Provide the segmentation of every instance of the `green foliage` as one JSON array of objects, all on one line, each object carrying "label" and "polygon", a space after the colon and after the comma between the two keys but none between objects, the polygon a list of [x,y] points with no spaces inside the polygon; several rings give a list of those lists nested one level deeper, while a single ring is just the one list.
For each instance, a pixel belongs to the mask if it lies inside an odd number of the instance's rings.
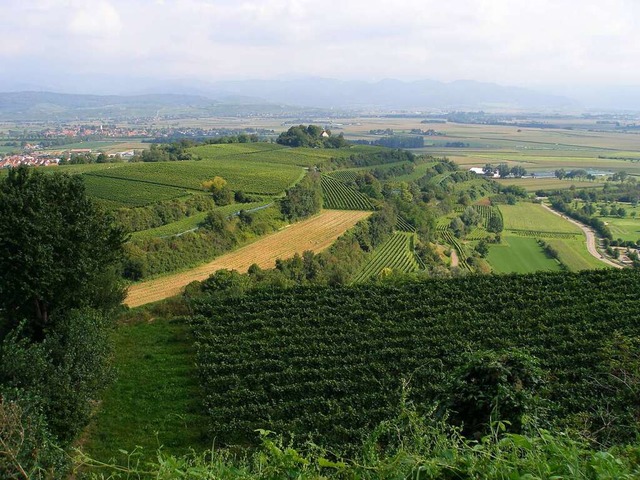
[{"label": "green foliage", "polygon": [[639,475],[640,446],[636,445],[606,450],[593,449],[584,439],[561,432],[555,433],[541,429],[529,435],[514,434],[503,431],[505,423],[496,421],[490,434],[476,441],[468,441],[458,431],[431,417],[419,415],[412,406],[400,407],[398,415],[381,423],[372,434],[362,441],[353,455],[345,457],[318,445],[289,442],[269,430],[259,429],[260,446],[248,456],[240,457],[227,450],[214,450],[177,457],[159,450],[156,461],[142,463],[140,451],[123,451],[123,459],[117,463],[105,463],[80,453],[76,459],[85,472],[90,469],[107,472],[90,476],[93,480],[144,479],[169,480],[177,479],[264,480],[286,479],[309,480],[332,479],[391,480],[401,479],[430,480],[453,479],[521,480],[538,479],[631,480]]},{"label": "green foliage", "polygon": [[71,309],[83,307],[111,308],[122,301],[125,292],[112,271],[121,258],[122,246],[125,237],[123,231],[113,226],[87,197],[80,177],[57,174],[46,175],[32,169],[21,168],[9,172],[8,176],[0,181],[0,249],[3,253],[0,257],[0,316],[6,319],[5,329],[17,326],[20,321],[26,319],[25,334],[42,341],[46,330]]},{"label": "green foliage", "polygon": [[414,234],[407,234],[402,232],[398,232],[393,234],[390,238],[376,249],[371,257],[353,278],[353,282],[362,282],[379,276],[384,269],[390,269],[394,271],[409,273],[419,269],[413,250],[413,240]]},{"label": "green foliage", "polygon": [[[252,291],[247,297],[209,300],[206,295],[194,300],[194,326],[198,340],[198,367],[206,397],[205,406],[210,418],[209,433],[223,443],[253,441],[255,428],[270,428],[304,438],[309,436],[326,445],[353,446],[379,422],[388,417],[397,403],[403,377],[411,382],[411,398],[425,409],[441,398],[454,398],[459,389],[449,390],[446,381],[452,371],[463,371],[470,361],[466,352],[490,350],[524,349],[537,359],[547,381],[545,390],[537,393],[547,404],[546,420],[558,424],[574,424],[576,417],[589,420],[594,437],[616,441],[635,438],[631,431],[616,427],[635,406],[613,402],[617,394],[593,389],[593,381],[604,364],[600,352],[613,328],[628,336],[639,336],[637,321],[640,311],[635,294],[609,295],[613,291],[635,292],[640,286],[640,276],[634,271],[592,271],[575,274],[540,273],[522,276],[469,276],[395,285],[332,288],[320,287]],[[513,423],[530,404],[524,398],[536,388],[528,389],[531,370],[525,360],[506,357],[487,369],[507,375],[491,387],[503,396],[505,412]],[[609,405],[613,415],[604,424],[594,405]],[[525,397],[518,397],[518,378],[523,382]]]},{"label": "green foliage", "polygon": [[536,415],[536,409],[539,405],[538,394],[543,382],[543,374],[535,358],[523,352],[512,349],[500,352],[488,351],[480,351],[470,354],[466,360],[452,375],[450,386],[441,401],[451,413],[451,421],[461,426],[465,435],[478,437],[489,433],[492,423],[498,421],[504,422],[509,430],[516,433],[522,433],[528,416],[530,422]]},{"label": "green foliage", "polygon": [[[200,229],[180,235],[165,238],[151,237],[136,238],[125,245],[125,256],[124,277],[133,280],[139,280],[151,276],[196,266],[255,238],[275,231],[283,225],[281,212],[273,206],[254,212],[244,214],[245,221],[215,209],[209,212],[203,222]],[[251,222],[246,221],[246,217],[251,217]]]},{"label": "green foliage", "polygon": [[323,175],[321,180],[324,203],[325,208],[348,210],[370,210],[373,208],[371,202],[367,196],[336,179],[327,175]]},{"label": "green foliage", "polygon": [[310,172],[295,186],[287,190],[285,198],[281,200],[280,205],[281,211],[284,216],[291,221],[295,221],[309,216],[319,212],[322,207],[322,195],[320,174],[314,172]]},{"label": "green foliage", "polygon": [[342,133],[337,136],[332,136],[331,132],[315,125],[301,125],[290,127],[288,131],[280,134],[276,141],[279,144],[291,147],[305,147],[328,148],[341,148],[349,145],[344,138]]},{"label": "green foliage", "polygon": [[242,190],[247,193],[273,195],[282,193],[285,189],[297,181],[303,172],[300,167],[289,165],[261,163],[257,157],[255,161],[229,162],[223,159],[211,159],[199,161],[144,163],[124,164],[117,167],[92,171],[91,175],[107,178],[127,180],[138,183],[159,185],[201,191],[201,184],[217,175],[227,180],[229,187],[232,191]]}]

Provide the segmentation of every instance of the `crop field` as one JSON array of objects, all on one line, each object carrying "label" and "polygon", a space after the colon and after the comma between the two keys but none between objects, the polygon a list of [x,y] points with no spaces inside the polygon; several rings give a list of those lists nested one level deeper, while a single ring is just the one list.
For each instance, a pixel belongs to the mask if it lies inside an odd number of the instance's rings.
[{"label": "crop field", "polygon": [[350,210],[371,210],[373,207],[369,198],[365,195],[338,180],[327,175],[323,175],[321,181],[323,193],[324,206],[331,209]]},{"label": "crop field", "polygon": [[534,192],[538,190],[561,190],[568,189],[574,186],[577,188],[595,188],[604,186],[604,182],[592,181],[580,181],[576,179],[572,180],[560,180],[556,178],[509,178],[505,179],[496,179],[497,182],[503,185],[512,185],[519,186],[530,192]]},{"label": "crop field", "polygon": [[327,163],[330,159],[346,157],[360,153],[368,153],[381,150],[375,147],[360,146],[338,149],[325,149],[291,148],[276,144],[260,142],[261,143],[205,145],[191,148],[191,152],[207,160],[247,160],[260,163],[270,163],[301,166],[308,167]]},{"label": "crop field", "polygon": [[[205,220],[209,212],[202,212],[162,226],[146,230],[139,231],[132,234],[132,239],[160,238],[165,237],[178,235],[196,228]],[[212,211],[218,212],[226,216],[235,214],[241,210],[248,210],[261,207],[270,203],[269,202],[254,202],[242,204],[233,204],[214,208]]]},{"label": "crop field", "polygon": [[364,282],[379,275],[383,269],[387,268],[397,271],[407,273],[415,271],[419,269],[413,250],[413,234],[402,232],[396,232],[386,241],[383,244],[376,248],[371,257],[361,269],[353,276],[352,283]]},{"label": "crop field", "polygon": [[602,220],[605,221],[612,233],[615,239],[621,238],[626,241],[638,241],[640,238],[640,217],[632,218],[624,217],[626,218],[614,217],[601,217]]},{"label": "crop field", "polygon": [[113,208],[122,207],[134,207],[147,205],[156,202],[185,196],[191,193],[180,188],[141,182],[130,180],[98,176],[91,174],[84,174],[83,178],[88,195],[103,201],[107,201]]},{"label": "crop field", "polygon": [[556,250],[560,261],[571,271],[578,271],[588,269],[608,268],[605,264],[594,257],[586,250],[584,237],[577,237],[572,239],[545,239],[544,241]]},{"label": "crop field", "polygon": [[580,234],[581,230],[575,225],[548,211],[538,204],[522,202],[515,205],[500,205],[499,208],[503,216],[504,225],[504,229],[510,231],[540,232],[540,237],[545,233],[568,233]]},{"label": "crop field", "polygon": [[233,191],[240,190],[249,193],[272,195],[280,194],[304,175],[304,169],[295,166],[270,164],[262,164],[250,161],[244,162],[229,162],[222,160],[203,160],[201,161],[163,162],[155,163],[136,163],[105,170],[92,171],[92,175],[188,189],[200,190],[203,182],[216,176],[220,176],[227,180],[229,186]]},{"label": "crop field", "polygon": [[499,209],[495,207],[487,205],[474,205],[473,208],[478,212],[482,219],[482,228],[487,229],[490,221],[492,217],[497,216],[501,217],[501,213]]},{"label": "crop field", "polygon": [[502,236],[502,244],[490,246],[489,253],[487,260],[495,272],[500,273],[530,273],[542,270],[555,271],[561,271],[561,265],[554,259],[548,257],[541,246],[537,243],[536,239],[516,236]]},{"label": "crop field", "polygon": [[262,238],[233,252],[221,256],[212,262],[187,271],[134,285],[130,287],[125,303],[131,307],[139,306],[179,294],[186,285],[194,281],[204,280],[216,271],[222,269],[232,269],[244,273],[254,263],[263,268],[273,268],[277,258],[288,258],[297,253],[301,254],[307,250],[318,252],[327,248],[341,235],[360,221],[368,217],[372,212],[324,210],[322,213],[309,219],[293,224],[275,233]]},{"label": "crop field", "polygon": [[201,298],[193,306],[199,376],[204,393],[204,410],[208,417],[208,436],[221,445],[244,445],[258,442],[257,428],[290,433],[300,442],[308,438],[341,451],[360,442],[378,424],[396,414],[403,393],[421,409],[435,404],[452,373],[468,362],[468,352],[513,349],[537,357],[546,382],[540,394],[551,400],[553,421],[592,411],[594,403],[603,403],[619,393],[594,389],[594,381],[607,363],[602,354],[614,330],[631,339],[639,335],[640,304],[636,293],[640,287],[640,275],[630,270],[601,270],[575,274],[543,272],[525,276],[472,276],[449,279],[438,278],[400,285],[360,285],[339,288],[314,287],[254,292],[244,299]]}]

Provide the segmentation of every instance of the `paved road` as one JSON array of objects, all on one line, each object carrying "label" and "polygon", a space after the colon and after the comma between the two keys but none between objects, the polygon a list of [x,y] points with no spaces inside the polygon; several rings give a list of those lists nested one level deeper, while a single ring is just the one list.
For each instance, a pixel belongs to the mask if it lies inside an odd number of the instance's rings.
[{"label": "paved road", "polygon": [[590,254],[594,257],[612,267],[620,269],[624,268],[623,266],[612,261],[604,257],[597,251],[596,244],[596,236],[593,229],[573,219],[554,210],[546,205],[542,204],[543,207],[554,214],[560,216],[566,220],[582,229],[586,236],[587,248]]}]

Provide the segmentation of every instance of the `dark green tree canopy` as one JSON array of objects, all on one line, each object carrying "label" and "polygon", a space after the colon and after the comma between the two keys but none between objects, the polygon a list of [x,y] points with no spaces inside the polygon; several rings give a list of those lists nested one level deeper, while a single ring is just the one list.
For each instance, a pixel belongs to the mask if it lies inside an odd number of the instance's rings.
[{"label": "dark green tree canopy", "polygon": [[115,270],[120,260],[125,233],[111,222],[86,195],[81,177],[57,173],[47,174],[23,167],[11,171],[0,183],[0,295],[0,334],[23,320],[27,320],[29,333],[35,339],[42,338],[54,313],[82,307],[107,308],[120,304],[124,296],[124,291],[118,281]]}]

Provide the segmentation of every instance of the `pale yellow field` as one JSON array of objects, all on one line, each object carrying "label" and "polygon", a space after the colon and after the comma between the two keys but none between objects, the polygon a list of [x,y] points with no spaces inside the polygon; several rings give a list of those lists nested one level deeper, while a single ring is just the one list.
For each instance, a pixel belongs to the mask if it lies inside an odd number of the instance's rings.
[{"label": "pale yellow field", "polygon": [[130,307],[135,307],[167,298],[179,294],[185,286],[194,281],[202,281],[219,269],[230,269],[245,273],[252,264],[256,264],[262,268],[273,268],[277,258],[288,258],[308,250],[319,252],[327,248],[341,235],[361,220],[369,216],[373,212],[325,210],[318,215],[304,221],[296,223],[233,252],[221,256],[208,264],[183,272],[140,283],[130,287],[125,303]]}]

